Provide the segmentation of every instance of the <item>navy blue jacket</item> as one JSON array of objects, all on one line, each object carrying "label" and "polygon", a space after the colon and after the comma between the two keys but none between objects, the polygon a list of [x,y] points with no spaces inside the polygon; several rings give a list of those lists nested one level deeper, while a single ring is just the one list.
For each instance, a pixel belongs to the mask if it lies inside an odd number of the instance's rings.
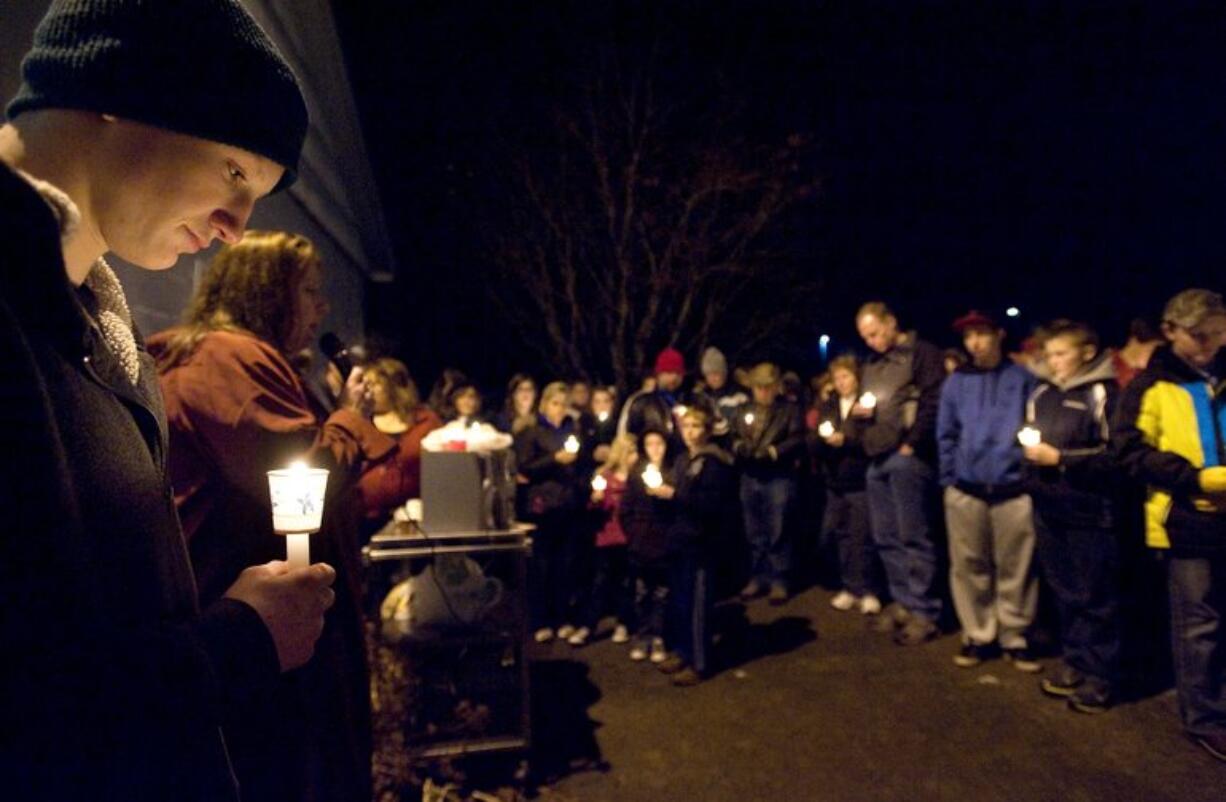
[{"label": "navy blue jacket", "polygon": [[1033,374],[1005,359],[994,369],[986,370],[970,366],[962,368],[947,379],[941,390],[937,422],[940,483],[943,487],[957,485],[964,488],[1004,488],[1022,481],[1022,450],[1016,438],[1023,422],[1024,405],[1036,382]]}]

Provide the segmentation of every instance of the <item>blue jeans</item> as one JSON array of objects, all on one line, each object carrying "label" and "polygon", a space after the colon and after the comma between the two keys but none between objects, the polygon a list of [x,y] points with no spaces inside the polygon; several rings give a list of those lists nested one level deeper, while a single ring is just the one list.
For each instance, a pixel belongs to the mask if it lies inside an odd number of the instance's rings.
[{"label": "blue jeans", "polygon": [[942,599],[935,586],[938,566],[929,517],[930,504],[934,493],[934,470],[920,459],[895,452],[882,461],[871,464],[867,472],[867,488],[870,524],[874,543],[885,572],[890,596],[911,613],[935,622],[942,613]]},{"label": "blue jeans", "polygon": [[827,489],[822,528],[823,539],[832,540],[837,546],[840,579],[844,590],[858,597],[870,594],[876,596],[880,594],[880,580],[876,553],[869,530],[866,493],[862,491],[844,492]]},{"label": "blue jeans", "polygon": [[1205,558],[1171,558],[1168,563],[1168,573],[1174,664],[1180,713],[1186,731],[1193,737],[1226,733],[1226,646],[1223,642],[1223,616],[1226,599],[1226,554]]},{"label": "blue jeans", "polygon": [[798,493],[797,479],[790,477],[760,479],[743,474],[740,486],[740,497],[747,539],[751,552],[751,579],[777,586],[786,586],[791,565],[791,542],[786,536],[785,527],[790,509]]}]

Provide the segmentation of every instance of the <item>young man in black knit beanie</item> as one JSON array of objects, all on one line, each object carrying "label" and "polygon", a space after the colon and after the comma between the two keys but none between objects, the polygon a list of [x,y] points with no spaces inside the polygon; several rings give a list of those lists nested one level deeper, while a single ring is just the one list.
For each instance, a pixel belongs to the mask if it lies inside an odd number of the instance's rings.
[{"label": "young man in black knit beanie", "polygon": [[201,611],[165,471],[166,429],[156,377],[117,280],[103,258],[110,251],[144,268],[160,269],[216,240],[238,241],[257,199],[292,182],[307,125],[307,110],[295,78],[271,42],[236,0],[66,0],[52,4],[22,65],[23,84],[0,131],[0,360],[6,371],[0,386],[0,511],[0,639],[6,646],[0,675],[0,786],[4,799],[233,800],[239,796],[220,726],[223,710],[265,692],[281,673],[309,660],[332,597],[333,570],[323,563],[292,571],[281,561],[247,569],[219,602]]}]

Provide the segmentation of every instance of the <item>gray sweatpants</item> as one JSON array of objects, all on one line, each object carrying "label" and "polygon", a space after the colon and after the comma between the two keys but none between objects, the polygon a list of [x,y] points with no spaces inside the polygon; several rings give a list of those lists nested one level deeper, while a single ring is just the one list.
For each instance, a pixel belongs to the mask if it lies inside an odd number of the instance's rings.
[{"label": "gray sweatpants", "polygon": [[1032,566],[1036,540],[1031,499],[1026,495],[991,504],[953,487],[944,490],[944,505],[948,533],[951,593],[965,642],[982,645],[998,642],[1003,649],[1025,648],[1027,631],[1037,614],[1038,584]]}]

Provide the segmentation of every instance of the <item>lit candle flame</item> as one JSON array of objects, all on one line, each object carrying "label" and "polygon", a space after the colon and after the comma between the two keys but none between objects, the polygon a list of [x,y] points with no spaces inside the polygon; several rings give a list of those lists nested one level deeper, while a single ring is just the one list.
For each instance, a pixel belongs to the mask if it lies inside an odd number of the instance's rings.
[{"label": "lit candle flame", "polygon": [[858,404],[865,409],[873,409],[877,404],[877,397],[871,392],[865,392],[860,398]]},{"label": "lit candle flame", "polygon": [[835,427],[831,421],[823,421],[818,428],[819,435],[824,438],[830,438],[835,432]]},{"label": "lit candle flame", "polygon": [[594,491],[603,492],[607,489],[608,483],[604,476],[597,474],[592,480],[591,485]]},{"label": "lit candle flame", "polygon": [[1042,442],[1040,430],[1034,427],[1027,426],[1019,431],[1018,436],[1019,443],[1024,446],[1037,446]]},{"label": "lit candle flame", "polygon": [[745,414],[744,418],[746,425],[753,425],[755,418],[754,413],[750,412]]},{"label": "lit candle flame", "polygon": [[643,479],[644,483],[647,487],[652,489],[661,487],[663,483],[663,477],[658,467],[653,464],[649,464],[643,473]]},{"label": "lit candle flame", "polygon": [[609,411],[602,411],[596,414],[599,421],[603,423],[603,422],[607,421],[610,415]]},{"label": "lit candle flame", "polygon": [[570,435],[566,440],[564,444],[564,450],[569,453],[574,454],[580,450],[580,443],[578,439],[575,435]]}]

